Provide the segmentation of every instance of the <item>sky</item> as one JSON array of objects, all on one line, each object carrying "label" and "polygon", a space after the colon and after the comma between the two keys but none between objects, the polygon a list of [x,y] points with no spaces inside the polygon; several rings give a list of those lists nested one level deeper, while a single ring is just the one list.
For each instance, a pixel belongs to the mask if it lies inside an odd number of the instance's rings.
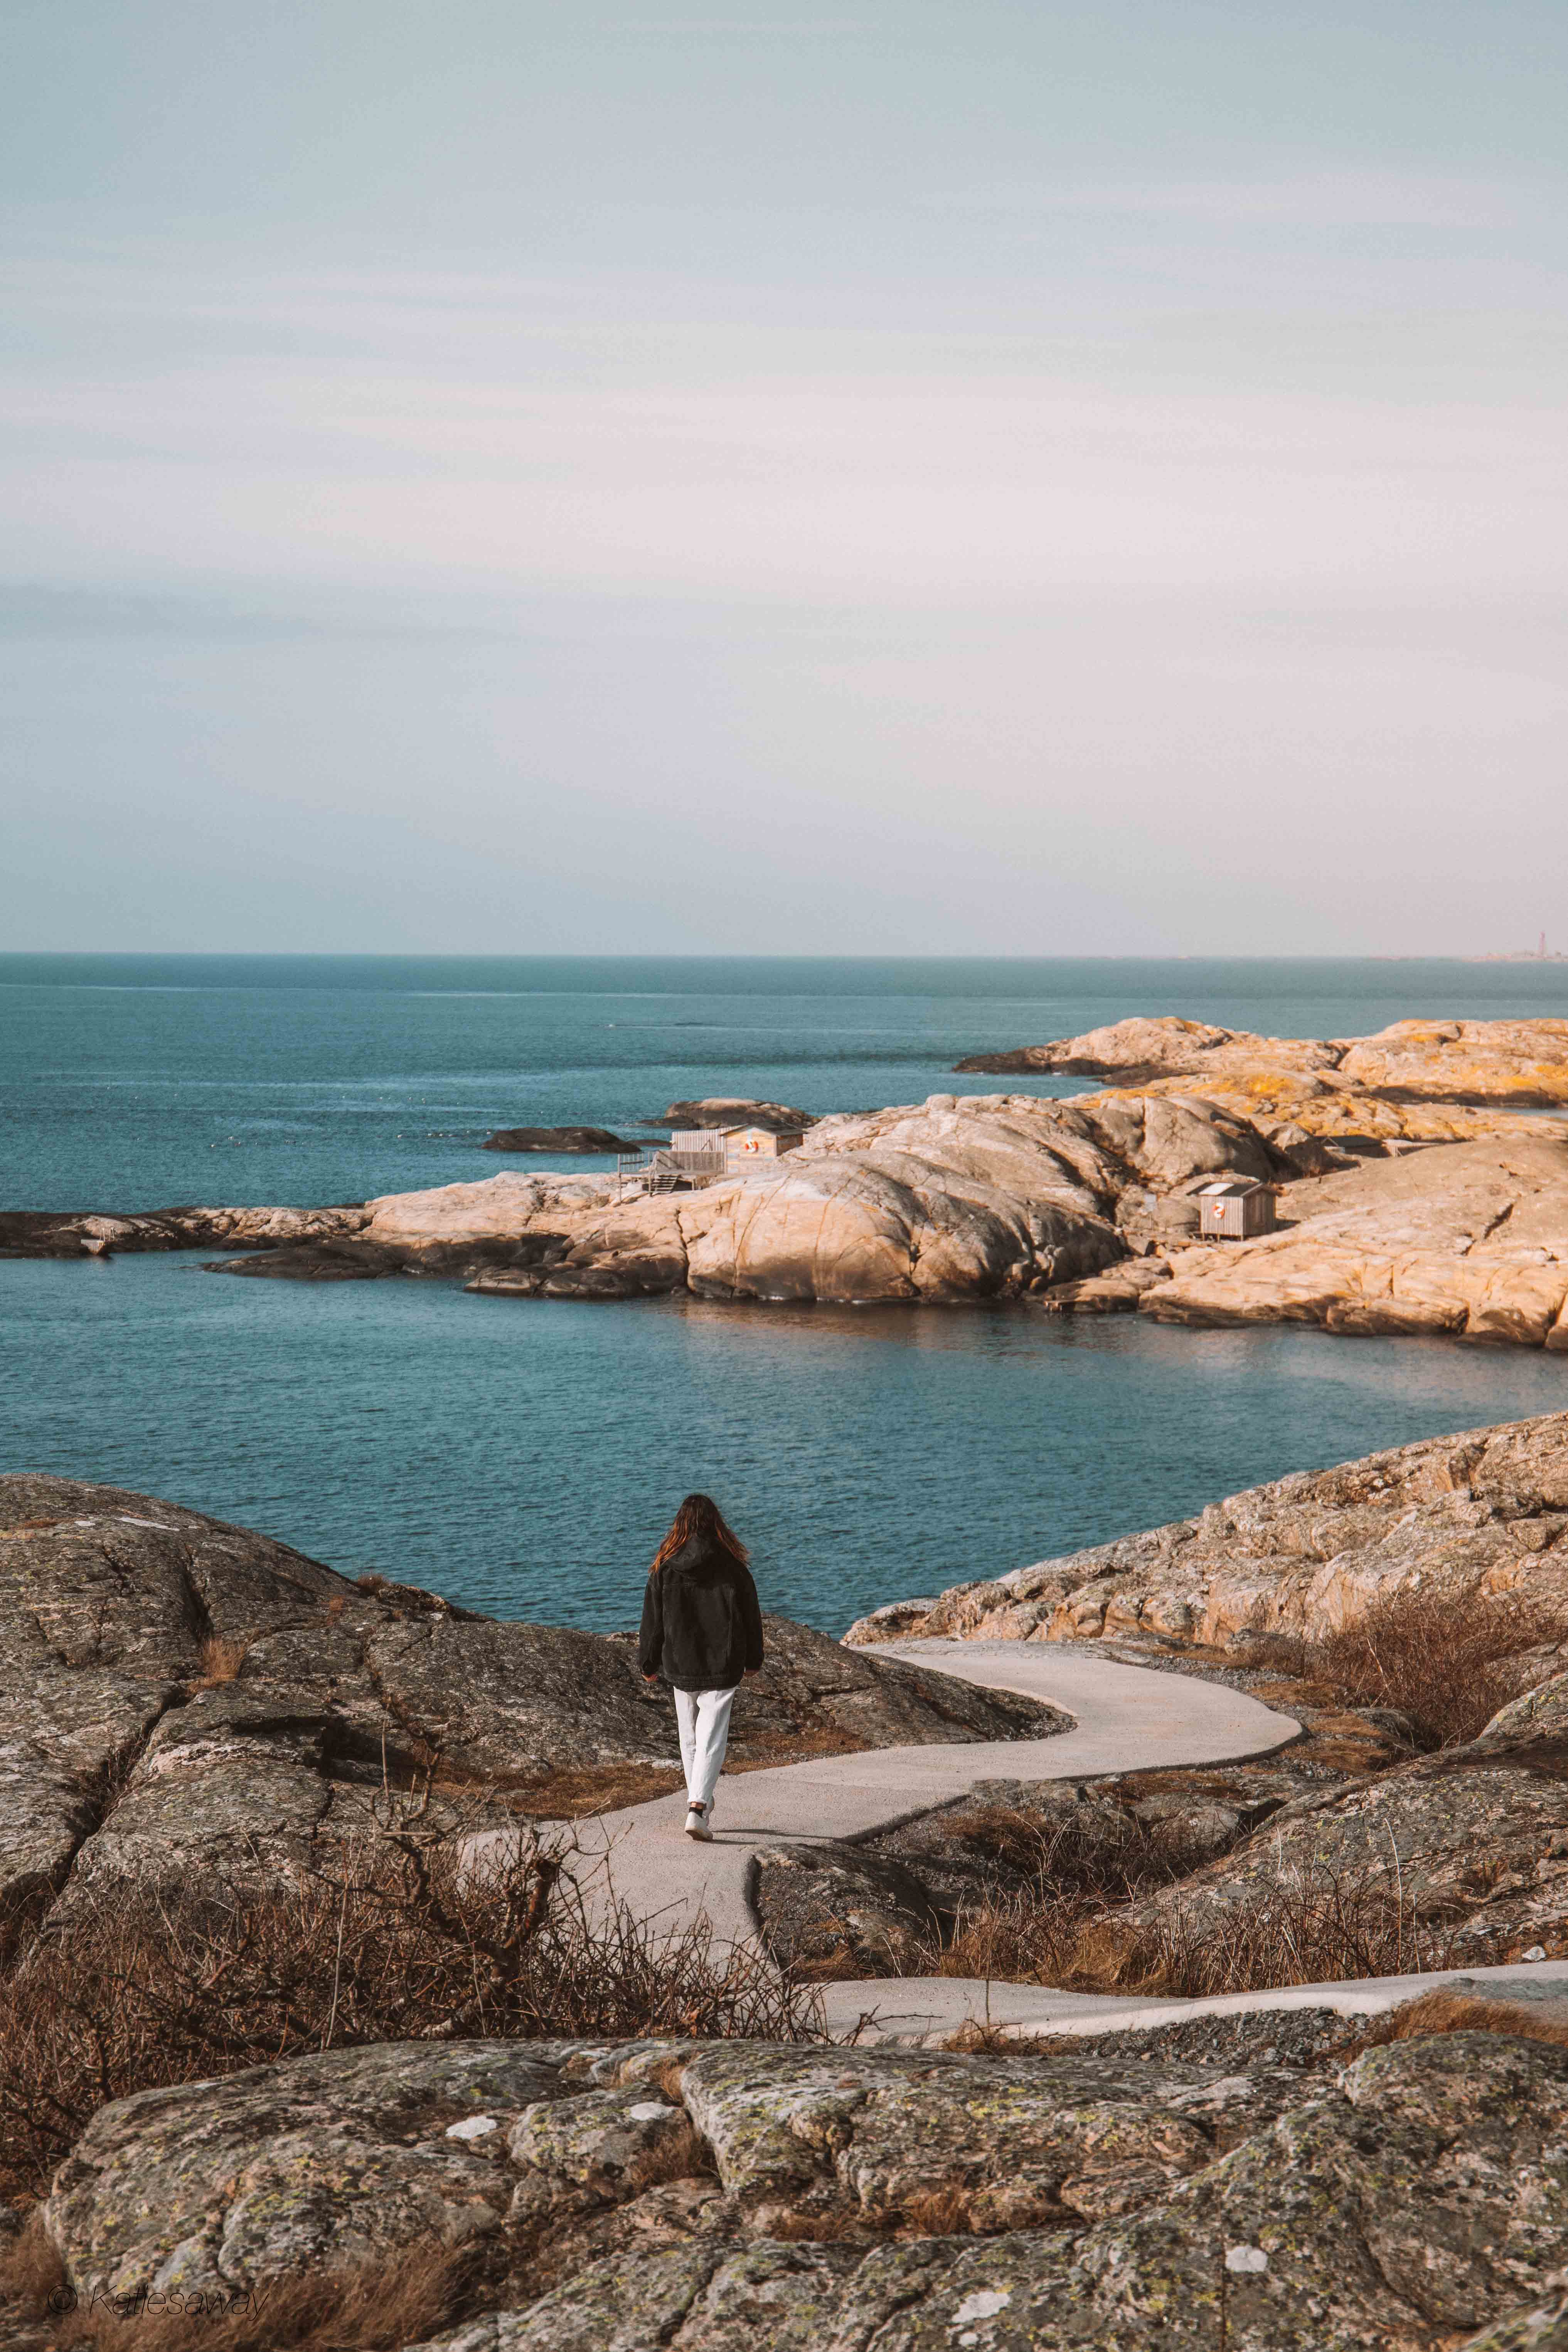
[{"label": "sky", "polygon": [[1311,11],[1165,0],[901,0],[812,9],[486,0],[0,0],[0,946],[32,950],[1134,954],[1477,953],[1568,940],[1568,10],[1531,0],[1315,0]]}]

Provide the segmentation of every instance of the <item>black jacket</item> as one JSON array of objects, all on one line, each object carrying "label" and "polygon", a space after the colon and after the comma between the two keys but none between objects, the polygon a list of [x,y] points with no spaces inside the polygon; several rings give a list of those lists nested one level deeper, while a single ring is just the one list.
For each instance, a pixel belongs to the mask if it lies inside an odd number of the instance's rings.
[{"label": "black jacket", "polygon": [[647,1580],[639,1647],[640,1666],[645,1675],[659,1673],[676,1688],[688,1690],[727,1689],[739,1684],[743,1672],[760,1669],[763,1654],[762,1618],[755,1585],[748,1569],[714,1538],[695,1535]]}]

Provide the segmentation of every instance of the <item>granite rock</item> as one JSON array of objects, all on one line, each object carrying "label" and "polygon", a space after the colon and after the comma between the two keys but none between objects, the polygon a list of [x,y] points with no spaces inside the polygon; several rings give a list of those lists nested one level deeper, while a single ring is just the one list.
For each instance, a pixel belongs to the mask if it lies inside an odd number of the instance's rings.
[{"label": "granite rock", "polygon": [[1555,1604],[1568,1598],[1568,1412],[1419,1442],[1319,1472],[1301,1472],[1213,1503],[1201,1515],[983,1580],[956,1585],[931,1602],[897,1604],[853,1625],[845,1639],[854,1645],[940,1634],[967,1639],[1079,1640],[1136,1634],[1167,1645],[1220,1647],[1259,1633],[1316,1638],[1352,1619],[1375,1600],[1406,1590],[1430,1591],[1437,1601],[1476,1591],[1537,1593]]},{"label": "granite rock", "polygon": [[592,1126],[570,1125],[560,1127],[523,1127],[496,1130],[486,1139],[482,1148],[490,1151],[524,1153],[545,1152],[590,1155],[630,1153],[642,1148],[636,1140],[629,1141],[606,1129]]},{"label": "granite rock", "polygon": [[[627,1771],[653,1777],[647,1794],[675,1784],[679,1762],[669,1695],[642,1681],[633,1639],[487,1618],[383,1577],[353,1582],[275,1540],[150,1496],[39,1475],[0,1476],[0,1927],[25,1925],[55,1897],[68,1903],[116,1874],[187,1877],[198,1868],[274,1874],[293,1868],[322,1840],[362,1832],[386,1791],[435,1784],[426,1822],[575,1812],[627,1798]],[[1057,1711],[898,1660],[869,1659],[808,1628],[770,1616],[766,1664],[736,1699],[731,1755],[736,1765],[881,1746],[1042,1736],[1065,1722]]]},{"label": "granite rock", "polygon": [[1461,1143],[1291,1185],[1283,1202],[1284,1229],[1252,1240],[1191,1249],[1169,1256],[1171,1280],[1142,1295],[1137,1308],[1162,1322],[1216,1326],[1286,1321],[1314,1323],[1346,1336],[1456,1333],[1468,1339],[1560,1349],[1568,1346],[1568,1140],[1538,1133],[1525,1139]]},{"label": "granite rock", "polygon": [[752,2044],[450,2044],[332,2053],[117,2103],[97,2116],[57,2179],[45,2221],[74,2285],[264,2287],[306,2263],[328,2274],[433,2249],[475,2250],[460,2305],[424,2352],[751,2352],[761,2343],[799,2352],[1123,2351],[1156,2338],[1182,2352],[1434,2352],[1469,2337],[1497,2352],[1552,2342],[1524,2315],[1557,2302],[1568,2258],[1568,2051],[1507,2032],[1462,2032],[1401,2042],[1310,2073],[1256,2054],[1205,2063],[1144,2048],[1003,2057]]},{"label": "granite rock", "polygon": [[864,1846],[824,1840],[816,1843],[773,1843],[760,1849],[753,1904],[769,1949],[779,1965],[802,1979],[827,1979],[918,1973],[942,1922],[923,1879],[896,1857]]},{"label": "granite rock", "polygon": [[1479,1967],[1515,1961],[1538,1948],[1552,1958],[1568,1954],[1568,1747],[1547,1738],[1493,1738],[1412,1760],[1369,1780],[1294,1800],[1225,1855],[1110,1916],[1113,1928],[1137,1934],[1172,1927],[1184,1937],[1276,1897],[1279,1889],[1312,1891],[1352,1885],[1401,1906],[1418,1927],[1422,1958],[1405,1966]]},{"label": "granite rock", "polygon": [[1249,1125],[1194,1098],[1122,1103],[1098,1111],[1029,1097],[934,1097],[922,1106],[818,1120],[796,1152],[690,1193],[600,1199],[576,1207],[561,1193],[498,1196],[487,1186],[372,1203],[371,1235],[393,1240],[478,1231],[506,1217],[535,1218],[569,1236],[566,1260],[540,1279],[483,1276],[473,1288],[520,1295],[627,1295],[663,1287],[722,1299],[929,1300],[1020,1296],[1093,1275],[1131,1256],[1133,1245],[1117,1221],[1124,1198],[1135,1192],[1143,1223],[1177,1194],[1182,1229],[1196,1221],[1187,1192],[1215,1172],[1268,1177],[1276,1162]]},{"label": "granite rock", "polygon": [[955,1066],[962,1072],[1042,1071],[1108,1076],[1133,1085],[1174,1078],[1246,1082],[1255,1072],[1297,1073],[1387,1097],[1478,1105],[1568,1107],[1568,1020],[1551,1018],[1496,1021],[1405,1019],[1367,1038],[1332,1040],[1273,1038],[1174,1017],[1134,1017],[1069,1040],[969,1057]]}]

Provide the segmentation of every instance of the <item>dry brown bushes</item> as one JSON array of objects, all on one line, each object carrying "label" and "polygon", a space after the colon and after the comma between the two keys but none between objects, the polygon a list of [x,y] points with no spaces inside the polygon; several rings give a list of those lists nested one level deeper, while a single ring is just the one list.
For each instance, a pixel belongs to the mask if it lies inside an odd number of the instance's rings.
[{"label": "dry brown bushes", "polygon": [[1423,1916],[1394,1874],[1381,1867],[1348,1868],[1318,1860],[1304,1866],[1287,1864],[1237,1900],[1170,1908],[1153,1925],[1124,1929],[1117,1923],[1101,1923],[1097,1941],[1102,1966],[1110,1965],[1116,1987],[1187,1998],[1437,1969],[1452,1965],[1453,1930],[1444,1920]]},{"label": "dry brown bushes", "polygon": [[958,1914],[943,1948],[932,1950],[928,1965],[933,1974],[1067,1985],[1074,1980],[1060,1970],[1085,1968],[1090,1939],[1109,1909],[1183,1876],[1194,1860],[1163,1839],[1155,1840],[1131,1814],[1113,1831],[1100,1818],[1085,1829],[1069,1821],[1047,1826],[1026,1812],[996,1805],[953,1815],[952,1833],[982,1843],[1013,1871],[1028,1874],[1024,1885],[966,1907]]},{"label": "dry brown bushes", "polygon": [[1357,2032],[1350,2042],[1334,2051],[1335,2058],[1347,2061],[1365,2050],[1399,2041],[1459,2032],[1482,2032],[1568,2047],[1568,2020],[1534,2010],[1527,2004],[1482,1998],[1440,1987],[1415,2000],[1405,2003]]},{"label": "dry brown bushes", "polygon": [[1343,1627],[1314,1644],[1289,1644],[1297,1669],[1329,1682],[1349,1705],[1391,1706],[1409,1717],[1424,1745],[1441,1747],[1473,1740],[1495,1713],[1562,1664],[1552,1654],[1568,1643],[1568,1606],[1552,1598],[1518,1592],[1448,1596],[1408,1586],[1379,1601]]},{"label": "dry brown bushes", "polygon": [[116,1884],[37,1940],[0,1988],[0,2194],[37,2194],[98,2105],[139,2089],[231,2074],[283,2056],[390,2040],[479,2037],[677,2035],[805,2040],[821,2030],[810,1992],[783,1984],[759,1948],[714,1948],[706,1922],[668,1936],[607,1903],[592,1905],[565,1869],[566,1848],[521,1838],[479,1866],[464,1867],[458,1847],[398,1833],[369,1841],[281,1881],[256,1868],[187,1894]]},{"label": "dry brown bushes", "polygon": [[[1128,1917],[1125,1906],[1186,1875],[1191,1861],[1148,1838],[1131,1819],[1121,1838],[1077,1839],[1071,1831],[1037,1834],[1038,1861],[1032,1883],[961,1912],[945,1948],[930,1955],[931,1973],[1101,1992],[1163,1994],[1185,1998],[1427,1969],[1449,1965],[1453,1933],[1445,1921],[1421,1914],[1393,1868],[1283,1864],[1237,1897],[1164,1906],[1154,1916]],[[1022,1838],[1028,1818],[1017,1815],[1014,1835]]]}]

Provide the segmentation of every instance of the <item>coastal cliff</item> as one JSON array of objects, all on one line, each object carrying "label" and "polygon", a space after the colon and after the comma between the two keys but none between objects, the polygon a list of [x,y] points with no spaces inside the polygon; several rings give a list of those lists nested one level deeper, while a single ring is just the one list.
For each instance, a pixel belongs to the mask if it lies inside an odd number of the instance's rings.
[{"label": "coastal cliff", "polygon": [[[33,1473],[0,1476],[0,1743],[6,1801],[0,1827],[0,1936],[112,1877],[147,1873],[189,1882],[223,1868],[267,1876],[374,1829],[378,1817],[411,1793],[428,1830],[569,1816],[675,1788],[681,1778],[668,1698],[642,1681],[633,1643],[565,1628],[496,1621],[376,1576],[353,1580],[268,1538],[157,1498]],[[1039,1737],[1063,1719],[1029,1700],[984,1692],[903,1661],[868,1661],[808,1628],[769,1617],[767,1665],[736,1699],[731,1753],[741,1765],[917,1742]]]}]

